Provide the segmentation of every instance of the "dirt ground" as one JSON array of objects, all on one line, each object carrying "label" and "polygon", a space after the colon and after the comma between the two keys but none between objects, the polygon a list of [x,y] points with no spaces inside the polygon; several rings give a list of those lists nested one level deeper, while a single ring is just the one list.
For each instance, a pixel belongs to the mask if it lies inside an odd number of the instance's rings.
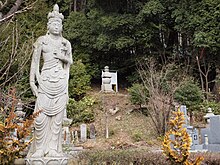
[{"label": "dirt ground", "polygon": [[[117,149],[122,148],[120,149],[133,148],[139,148],[160,149],[161,141],[157,138],[153,129],[149,118],[141,113],[138,108],[131,104],[129,100],[129,96],[126,90],[127,89],[121,90],[117,93],[101,93],[98,88],[94,88],[89,94],[96,98],[98,100],[98,104],[94,108],[95,115],[95,119],[94,123],[90,123],[95,125],[96,133],[96,139],[89,139],[83,143],[76,143],[75,146],[81,146],[86,149]],[[106,130],[108,130],[108,137],[106,137]]]}]

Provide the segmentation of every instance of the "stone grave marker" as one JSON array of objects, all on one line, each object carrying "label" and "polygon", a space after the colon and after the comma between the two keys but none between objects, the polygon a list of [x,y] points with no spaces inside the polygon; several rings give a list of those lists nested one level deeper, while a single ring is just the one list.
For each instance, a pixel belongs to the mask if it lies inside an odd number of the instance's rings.
[{"label": "stone grave marker", "polygon": [[212,144],[220,144],[220,126],[219,128],[220,124],[220,115],[217,115],[210,117],[211,118],[210,123],[210,132],[211,136],[209,138],[209,143]]},{"label": "stone grave marker", "polygon": [[185,105],[181,105],[180,107],[180,111],[184,113],[185,122],[184,126],[187,126],[188,125],[188,121],[187,110]]},{"label": "stone grave marker", "polygon": [[90,139],[95,139],[96,129],[95,131],[95,126],[96,125],[92,124],[90,126]]},{"label": "stone grave marker", "polygon": [[199,139],[198,130],[196,129],[194,129],[192,136],[194,146],[195,145],[199,145]]},{"label": "stone grave marker", "polygon": [[77,144],[79,141],[78,137],[78,133],[77,129],[74,133],[74,139]]},{"label": "stone grave marker", "polygon": [[80,141],[85,142],[87,139],[87,125],[85,124],[81,124],[80,127]]}]

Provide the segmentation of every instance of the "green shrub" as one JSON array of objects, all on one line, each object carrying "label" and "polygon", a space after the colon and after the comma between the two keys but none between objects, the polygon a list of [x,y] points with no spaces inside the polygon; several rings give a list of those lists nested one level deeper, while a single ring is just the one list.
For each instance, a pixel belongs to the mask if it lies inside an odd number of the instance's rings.
[{"label": "green shrub", "polygon": [[67,113],[68,117],[73,119],[72,124],[84,123],[88,123],[94,121],[94,113],[92,108],[95,103],[95,99],[93,97],[85,96],[84,98],[79,101],[77,101],[71,98],[69,99],[69,103],[67,107]]},{"label": "green shrub", "polygon": [[214,101],[211,101],[207,102],[203,102],[201,105],[201,107],[204,113],[207,113],[209,107],[210,108],[211,108],[213,113],[216,115],[220,115],[220,103]]},{"label": "green shrub", "polygon": [[141,105],[146,103],[149,97],[149,93],[147,89],[141,84],[136,83],[134,84],[129,88],[128,89],[129,94],[130,96],[130,100],[132,104],[139,105],[141,109]]},{"label": "green shrub", "polygon": [[132,139],[136,142],[140,142],[139,141],[143,140],[143,136],[142,132],[136,132],[138,131],[134,132],[132,135]]},{"label": "green shrub", "polygon": [[109,136],[111,136],[115,135],[115,130],[111,130],[113,129],[109,130]]},{"label": "green shrub", "polygon": [[175,100],[182,104],[182,105],[186,105],[189,111],[192,111],[200,109],[200,105],[202,102],[204,97],[202,91],[198,85],[191,80],[188,81],[180,86],[175,92],[174,95]]},{"label": "green shrub", "polygon": [[90,84],[91,76],[87,73],[86,68],[86,66],[80,61],[82,60],[78,60],[71,66],[70,71],[69,88],[69,95],[72,99],[73,98],[78,101],[79,100],[83,98],[88,90],[91,89]]}]

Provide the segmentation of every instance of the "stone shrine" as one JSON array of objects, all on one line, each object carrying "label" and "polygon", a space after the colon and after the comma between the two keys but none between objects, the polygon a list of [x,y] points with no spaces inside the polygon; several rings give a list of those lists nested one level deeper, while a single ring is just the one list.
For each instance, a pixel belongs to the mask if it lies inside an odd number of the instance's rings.
[{"label": "stone shrine", "polygon": [[[34,49],[31,66],[30,73],[30,84],[33,94],[37,97],[35,105],[35,112],[40,110],[42,111],[39,115],[35,120],[34,127],[34,139],[32,143],[28,154],[26,160],[26,165],[47,165],[51,164],[56,165],[66,165],[68,162],[68,158],[64,154],[62,150],[62,125],[63,119],[66,113],[66,106],[68,102],[68,88],[69,70],[72,63],[72,52],[71,45],[69,41],[62,37],[62,21],[65,17],[59,11],[58,5],[56,4],[53,9],[53,11],[48,14],[48,22],[47,27],[48,31],[45,35],[38,38],[34,45]],[[42,56],[43,62],[42,68],[40,71],[40,60]]]},{"label": "stone shrine", "polygon": [[118,92],[117,76],[117,71],[111,71],[110,73],[109,69],[108,65],[107,67],[106,65],[102,71],[102,75],[101,76],[102,80],[101,91],[104,92]]}]

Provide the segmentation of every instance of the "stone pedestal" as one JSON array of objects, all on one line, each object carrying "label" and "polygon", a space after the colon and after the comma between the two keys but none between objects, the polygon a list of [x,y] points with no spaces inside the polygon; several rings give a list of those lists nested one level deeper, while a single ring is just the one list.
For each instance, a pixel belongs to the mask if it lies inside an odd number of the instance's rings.
[{"label": "stone pedestal", "polygon": [[26,165],[67,165],[68,163],[68,157],[43,157],[39,158],[26,158],[25,161],[26,161]]},{"label": "stone pedestal", "polygon": [[112,85],[110,84],[102,84],[102,88],[101,86],[102,91],[107,92],[114,92],[112,88]]}]

